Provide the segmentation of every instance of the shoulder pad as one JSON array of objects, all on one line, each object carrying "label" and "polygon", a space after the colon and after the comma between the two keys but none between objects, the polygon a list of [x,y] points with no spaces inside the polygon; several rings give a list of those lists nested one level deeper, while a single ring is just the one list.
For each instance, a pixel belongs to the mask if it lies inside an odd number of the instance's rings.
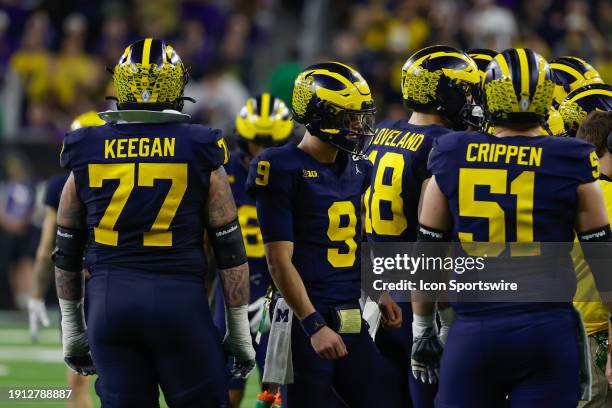
[{"label": "shoulder pad", "polygon": [[291,194],[293,188],[294,170],[299,168],[299,161],[293,156],[293,152],[285,146],[268,148],[263,151],[251,161],[246,185],[247,191],[250,195],[255,196],[260,192],[268,192],[272,194]]},{"label": "shoulder pad", "polygon": [[204,167],[211,171],[215,170],[221,166],[228,163],[229,159],[229,152],[227,146],[220,129],[213,129],[202,125],[192,124],[183,124],[179,126],[187,127],[190,138],[194,145],[195,155],[201,160]]},{"label": "shoulder pad", "polygon": [[98,129],[98,127],[84,127],[74,131],[66,133],[63,141],[62,148],[60,155],[60,166],[66,169],[71,170],[75,164],[78,152],[77,147],[80,141],[84,139],[93,129]]}]

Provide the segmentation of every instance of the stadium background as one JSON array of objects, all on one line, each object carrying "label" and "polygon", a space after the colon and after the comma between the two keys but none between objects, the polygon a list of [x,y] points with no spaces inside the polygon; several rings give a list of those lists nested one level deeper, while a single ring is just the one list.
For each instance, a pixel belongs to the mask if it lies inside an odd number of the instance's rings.
[{"label": "stadium background", "polygon": [[[145,36],[169,39],[190,69],[191,80],[184,93],[198,102],[185,105],[195,121],[223,129],[230,143],[234,117],[249,94],[267,90],[289,102],[293,79],[303,66],[322,60],[336,59],[356,67],[370,84],[377,104],[377,118],[404,116],[400,91],[401,65],[412,52],[431,44],[449,44],[463,49],[482,47],[502,50],[511,46],[531,47],[548,59],[554,56],[571,55],[584,58],[599,70],[607,84],[612,78],[612,3],[608,0],[526,0],[407,0],[403,1],[295,0],[143,0],[121,1],[81,0],[0,0],[0,387],[32,387],[65,385],[65,370],[61,359],[57,312],[52,314],[53,328],[43,330],[39,344],[31,344],[24,307],[31,282],[31,265],[43,212],[42,201],[44,179],[60,172],[58,157],[62,138],[74,116],[91,109],[104,110],[113,107],[104,97],[113,94],[111,78],[104,68],[113,66],[126,45]],[[243,406],[253,406],[257,387],[252,376]],[[48,306],[55,310],[57,301],[52,287],[48,295]],[[19,205],[6,207],[9,192]]]}]

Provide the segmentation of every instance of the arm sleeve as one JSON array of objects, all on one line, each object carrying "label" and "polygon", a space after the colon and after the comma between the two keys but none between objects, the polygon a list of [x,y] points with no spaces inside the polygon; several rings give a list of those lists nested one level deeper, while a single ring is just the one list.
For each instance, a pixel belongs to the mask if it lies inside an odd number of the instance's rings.
[{"label": "arm sleeve", "polygon": [[290,200],[286,197],[276,197],[270,194],[258,194],[256,202],[257,214],[264,243],[279,241],[293,241],[293,215]]},{"label": "arm sleeve", "polygon": [[293,241],[293,172],[282,165],[287,162],[283,160],[274,160],[278,157],[270,157],[265,152],[252,160],[246,184],[247,193],[256,199],[258,218],[264,242],[283,241]]},{"label": "arm sleeve", "polygon": [[448,197],[453,192],[451,191],[453,183],[448,173],[447,169],[451,168],[449,156],[450,156],[449,152],[442,151],[435,141],[434,145],[430,151],[427,163],[427,169],[429,176],[436,176],[436,181],[441,191]]}]

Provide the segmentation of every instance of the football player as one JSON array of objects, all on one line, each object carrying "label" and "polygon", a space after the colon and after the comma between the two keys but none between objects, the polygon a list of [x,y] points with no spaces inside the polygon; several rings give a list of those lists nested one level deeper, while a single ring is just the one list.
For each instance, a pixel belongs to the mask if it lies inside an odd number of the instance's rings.
[{"label": "football player", "polygon": [[[45,207],[45,213],[34,265],[34,287],[32,296],[28,303],[29,321],[31,337],[33,342],[37,342],[39,334],[39,323],[48,328],[50,324],[44,300],[53,275],[53,268],[52,255],[57,227],[56,219],[60,196],[68,174],[62,174],[49,179],[46,184],[44,203]],[[66,406],[77,408],[85,408],[93,406],[89,393],[89,382],[87,378],[75,374],[73,370],[67,368],[67,378],[72,394]],[[93,111],[89,111],[78,116],[72,123],[70,129],[72,131],[87,126],[102,126],[105,122]]]},{"label": "football player", "polygon": [[[177,52],[165,41],[148,38],[127,46],[114,70],[113,78],[117,94],[117,110],[100,113],[107,125],[79,129],[66,135],[60,161],[71,173],[63,189],[58,210],[55,258],[55,280],[61,309],[64,357],[67,364],[79,374],[87,375],[97,371],[96,390],[105,407],[157,407],[160,387],[170,407],[216,407],[228,405],[228,378],[223,349],[235,357],[234,375],[246,376],[255,365],[248,320],[249,280],[247,259],[234,201],[223,165],[228,161],[228,151],[219,130],[185,123],[190,117],[181,113],[184,87],[189,77]],[[212,322],[204,284],[205,258],[202,241],[206,230],[209,235],[223,283],[227,310],[227,333],[223,345]],[[92,276],[86,282],[87,316],[83,312],[82,268],[87,267]]]},{"label": "football player", "polygon": [[[568,130],[564,126],[563,120],[558,110],[560,105],[565,97],[571,92],[583,86],[591,84],[602,84],[604,83],[599,73],[588,63],[580,58],[569,56],[554,58],[549,63],[553,76],[553,80],[556,84],[554,94],[553,103],[549,111],[547,122],[548,127],[545,131],[553,135],[558,136],[567,135]],[[574,129],[573,135],[576,134]]]},{"label": "football player", "polygon": [[605,84],[593,84],[580,87],[569,93],[563,100],[558,108],[566,130],[566,136],[575,137],[581,124],[586,118],[589,113],[593,111],[608,111],[612,110],[612,86]]},{"label": "football player", "polygon": [[[246,193],[245,188],[249,165],[252,159],[266,147],[279,146],[287,142],[293,133],[293,123],[290,112],[284,102],[269,93],[265,92],[254,97],[249,98],[235,118],[235,134],[239,150],[231,154],[229,162],[224,166],[227,173],[236,205],[249,264],[250,284],[249,316],[251,323],[251,330],[259,372],[262,376],[267,346],[268,333],[262,333],[257,341],[257,333],[266,327],[260,327],[260,322],[268,316],[266,294],[272,282],[266,265],[264,246],[259,227],[254,199]],[[230,406],[238,408],[243,397],[246,380],[239,378],[230,380]],[[215,300],[215,322],[218,327],[225,326],[225,320],[222,295],[222,291],[218,285]],[[264,384],[264,390],[258,398],[274,402],[276,393]]]},{"label": "football player", "polygon": [[[592,393],[591,400],[580,404],[579,408],[612,407],[612,394],[605,376],[605,365],[609,355],[607,346],[609,317],[610,313],[607,305],[602,302],[596,289],[595,283],[589,267],[584,260],[582,252],[579,246],[575,246],[572,252],[578,283],[574,304],[582,316],[588,338],[591,361]],[[608,217],[612,220],[612,144],[609,151],[607,144],[607,139],[612,140],[612,111],[608,110],[607,112],[592,111],[581,124],[576,137],[582,139],[594,145],[600,161],[600,177],[598,181],[601,187],[607,207]],[[612,100],[612,95],[607,97]]]},{"label": "football player", "polygon": [[[403,242],[416,240],[419,202],[422,190],[431,176],[427,168],[427,161],[433,141],[453,128],[466,128],[470,121],[468,113],[472,107],[473,91],[479,84],[478,68],[470,57],[460,50],[447,46],[432,46],[418,51],[407,60],[402,69],[402,92],[404,106],[413,111],[409,120],[385,120],[378,124],[369,156],[373,164],[372,180],[364,198],[366,209],[365,229],[369,240],[376,242]],[[410,348],[412,343],[411,312],[410,302],[401,302],[403,321],[399,330],[379,329],[376,338],[376,343],[383,354],[391,359],[396,367],[404,399],[401,406],[408,406],[410,398],[414,407],[433,407],[436,386],[411,375],[410,360]],[[452,319],[452,308],[443,308],[440,313],[445,327]]]},{"label": "football player", "polygon": [[579,58],[570,56],[565,56],[551,59],[549,65],[553,74],[553,81],[555,82],[554,99],[554,103],[555,107],[561,104],[564,98],[571,92],[585,85],[594,84],[603,84],[604,82],[599,73],[595,68],[585,61]]},{"label": "football player", "polygon": [[[369,185],[371,166],[364,156],[367,141],[373,135],[374,105],[368,84],[355,69],[337,62],[326,62],[306,67],[296,79],[292,97],[293,118],[307,129],[300,144],[267,149],[255,158],[251,164],[246,190],[254,195],[270,273],[276,286],[293,312],[291,335],[291,362],[294,374],[293,381],[283,392],[283,405],[290,407],[326,407],[336,404],[333,391],[350,407],[391,406],[396,390],[386,387],[389,373],[369,334],[360,309],[360,257],[361,205],[363,192]],[[387,319],[392,306],[381,310]]]},{"label": "football player", "polygon": [[[494,134],[475,132],[443,135],[434,143],[428,166],[433,175],[424,193],[417,240],[421,242],[444,242],[450,238],[465,243],[483,241],[497,244],[488,248],[488,258],[506,254],[504,242],[572,242],[576,229],[580,240],[610,240],[610,228],[601,191],[596,181],[599,174],[599,165],[593,146],[575,139],[540,136],[541,127],[552,101],[554,86],[549,66],[541,56],[529,49],[508,49],[497,55],[489,65],[482,84],[486,119],[495,126]],[[457,316],[450,331],[441,361],[439,390],[436,399],[436,407],[500,407],[509,402],[514,407],[575,407],[579,399],[579,317],[569,301],[553,303],[477,302],[452,304]],[[413,357],[434,373],[437,368],[437,359],[441,351],[433,326],[433,303],[413,302],[414,313],[432,322],[429,334],[413,344]],[[558,254],[558,263],[573,276],[573,269],[568,252]],[[505,256],[493,264],[498,266],[517,261]],[[516,256],[530,264],[529,254],[522,252]]]}]

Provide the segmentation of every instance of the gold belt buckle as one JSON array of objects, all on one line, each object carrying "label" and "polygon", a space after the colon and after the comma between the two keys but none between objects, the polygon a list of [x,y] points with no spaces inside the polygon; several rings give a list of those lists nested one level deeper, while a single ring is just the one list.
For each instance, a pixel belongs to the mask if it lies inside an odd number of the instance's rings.
[{"label": "gold belt buckle", "polygon": [[339,323],[338,334],[357,334],[361,332],[361,310],[357,308],[355,309],[344,309],[336,310],[338,317]]}]

